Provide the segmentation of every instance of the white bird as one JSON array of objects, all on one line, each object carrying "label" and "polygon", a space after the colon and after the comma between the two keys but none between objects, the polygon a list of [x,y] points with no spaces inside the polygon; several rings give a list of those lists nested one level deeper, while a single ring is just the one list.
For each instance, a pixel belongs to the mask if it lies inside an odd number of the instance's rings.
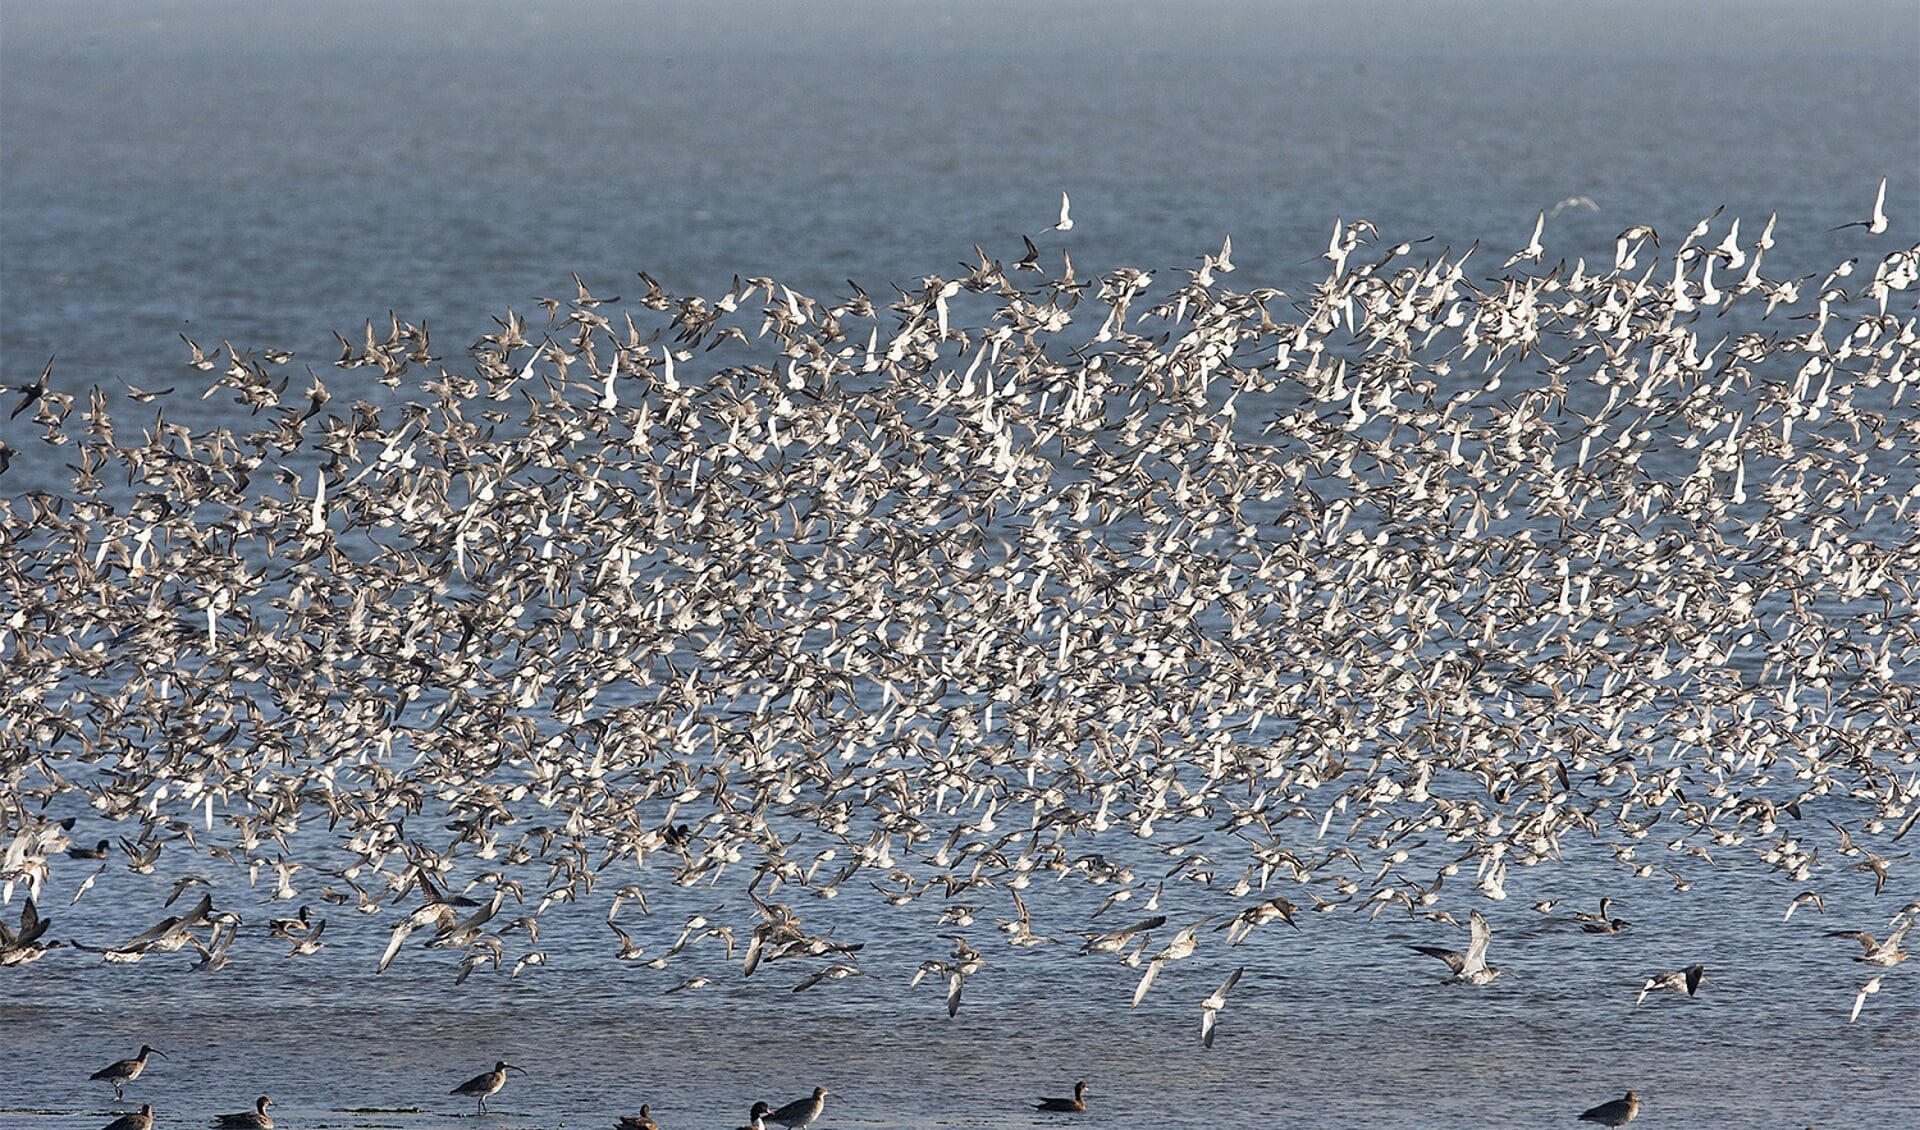
[{"label": "white bird", "polygon": [[1865,227],[1869,234],[1879,235],[1885,232],[1889,222],[1884,210],[1887,182],[1887,178],[1883,176],[1880,182],[1874,205],[1871,219],[1844,224],[1832,229],[1836,231],[1855,226]]},{"label": "white bird", "polygon": [[1201,1003],[1202,1018],[1201,1027],[1203,1046],[1210,1049],[1213,1045],[1217,1021],[1217,1014],[1225,1006],[1227,993],[1235,987],[1243,975],[1244,967],[1235,969],[1215,991]]},{"label": "white bird", "polygon": [[1538,263],[1543,259],[1545,249],[1541,241],[1546,214],[1543,210],[1539,212],[1534,230],[1527,246],[1508,259],[1503,265],[1503,269],[1510,268],[1523,259]]},{"label": "white bird", "polygon": [[1070,201],[1067,193],[1063,191],[1062,195],[1060,212],[1058,221],[1045,230],[1070,231],[1074,224],[1070,214]]},{"label": "white bird", "polygon": [[1849,1018],[1849,1023],[1856,1021],[1867,997],[1880,991],[1885,974],[1880,974],[1870,979],[1861,986],[1854,999]]}]

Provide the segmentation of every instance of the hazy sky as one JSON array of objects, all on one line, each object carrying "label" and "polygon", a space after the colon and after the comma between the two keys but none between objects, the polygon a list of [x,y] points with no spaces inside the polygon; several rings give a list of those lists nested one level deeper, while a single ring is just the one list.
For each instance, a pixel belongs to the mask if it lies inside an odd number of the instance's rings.
[{"label": "hazy sky", "polygon": [[884,44],[896,48],[931,45],[991,51],[1216,42],[1223,57],[1292,50],[1351,50],[1390,62],[1411,54],[1571,49],[1639,54],[1702,50],[1855,52],[1863,57],[1920,59],[1920,0],[1860,0],[1835,7],[1798,0],[1614,0],[1578,3],[1543,0],[1392,0],[1382,3],[1261,3],[1254,0],[1046,0],[974,0],[934,3],[911,0],[677,0],[647,3],[563,2],[559,0],[422,0],[400,4],[360,0],[275,5],[239,0],[175,0],[73,4],[51,0],[9,0],[0,19],[0,49],[25,52],[80,46],[175,49],[197,45],[246,50],[296,50],[323,47],[501,46],[547,38],[645,50],[656,44],[837,50]]}]

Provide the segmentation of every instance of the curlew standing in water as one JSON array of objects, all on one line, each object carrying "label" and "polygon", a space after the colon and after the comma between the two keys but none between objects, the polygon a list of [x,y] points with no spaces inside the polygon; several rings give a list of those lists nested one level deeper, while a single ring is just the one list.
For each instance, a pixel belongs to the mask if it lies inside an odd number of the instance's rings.
[{"label": "curlew standing in water", "polygon": [[491,1070],[465,1081],[451,1090],[449,1094],[475,1097],[477,1101],[477,1113],[487,1114],[486,1099],[503,1088],[509,1071],[522,1070],[501,1059]]},{"label": "curlew standing in water", "polygon": [[117,1102],[124,1099],[123,1089],[125,1085],[137,1079],[145,1070],[149,1056],[160,1055],[165,1058],[164,1054],[149,1046],[143,1044],[135,1057],[116,1062],[92,1074],[90,1080],[107,1082],[114,1088]]}]

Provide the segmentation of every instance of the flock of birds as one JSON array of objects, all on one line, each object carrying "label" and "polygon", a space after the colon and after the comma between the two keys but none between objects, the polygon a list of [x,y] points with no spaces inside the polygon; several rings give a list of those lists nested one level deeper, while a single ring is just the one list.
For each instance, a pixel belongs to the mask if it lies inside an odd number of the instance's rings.
[{"label": "flock of birds", "polygon": [[[425,327],[393,318],[342,344],[332,387],[284,352],[199,347],[173,388],[63,391],[52,361],[10,410],[39,433],[0,448],[0,468],[65,467],[0,501],[0,643],[15,684],[0,710],[0,896],[22,908],[0,931],[0,966],[49,955],[122,964],[183,950],[214,971],[266,948],[313,958],[364,914],[386,938],[379,970],[422,941],[460,978],[540,967],[542,915],[558,905],[604,905],[609,958],[660,967],[720,943],[742,976],[790,962],[796,992],[862,973],[859,938],[807,924],[794,904],[872,888],[889,907],[939,906],[918,980],[944,983],[949,1014],[995,960],[971,925],[1016,948],[1065,944],[1140,971],[1131,1002],[1206,939],[1341,910],[1447,924],[1470,898],[1465,951],[1420,945],[1468,986],[1492,982],[1490,910],[1515,872],[1597,843],[1627,880],[1673,881],[1738,856],[1799,887],[1782,919],[1842,885],[1912,893],[1901,843],[1920,818],[1913,578],[1920,575],[1920,415],[1902,404],[1914,381],[1920,247],[1885,247],[1884,191],[1832,270],[1774,278],[1774,229],[1712,215],[1682,233],[1626,228],[1610,262],[1548,262],[1544,212],[1527,247],[1477,279],[1478,248],[1432,252],[1336,221],[1324,279],[1298,293],[1229,287],[1231,240],[1184,272],[1082,274],[1065,248],[974,260],[882,300],[859,288],[830,302],[754,277],[714,299],[675,295],[642,273],[643,295],[544,300],[544,325],[508,311],[454,372]],[[165,854],[182,873],[155,926],[94,943],[54,938],[43,893],[56,870],[155,874]],[[617,917],[679,887],[721,896],[656,954]],[[1920,901],[1853,937],[1875,974],[1858,988],[1852,1016],[1900,962]],[[181,400],[223,396],[239,407],[212,427],[179,424]],[[1088,893],[1051,921],[1028,905],[1045,883]],[[1642,992],[1699,990],[1699,965],[1648,976]],[[1201,892],[1205,913],[1174,922],[1163,893]],[[1239,971],[1200,1005],[1207,1044]],[[250,902],[305,904],[261,926]],[[1605,901],[1582,931],[1626,930]],[[1628,1120],[1633,1094],[1587,1115]],[[78,821],[125,829],[89,846]],[[1140,915],[1120,929],[1095,919],[1116,906]],[[464,1093],[497,1091],[505,1063]]]},{"label": "flock of birds", "polygon": [[[775,1108],[765,1101],[756,1101],[750,1109],[748,1123],[737,1130],[769,1130],[769,1124],[792,1130],[805,1130],[824,1114],[826,1098],[833,1094],[826,1087],[816,1087],[810,1095]],[[477,1117],[487,1115],[486,1099],[502,1091],[511,1072],[522,1070],[502,1060],[489,1069],[449,1090],[450,1095],[475,1098]],[[90,1077],[113,1085],[116,1101],[124,1101],[124,1086],[140,1077],[151,1054],[163,1054],[144,1044],[135,1057],[113,1063]],[[1639,1112],[1638,1094],[1630,1091],[1623,1098],[1600,1104],[1581,1113],[1577,1118],[1614,1128],[1632,1121]],[[274,1130],[275,1123],[267,1111],[273,1100],[264,1094],[257,1099],[253,1110],[216,1116],[211,1123],[215,1130]],[[1076,1082],[1071,1097],[1042,1097],[1031,1109],[1048,1114],[1087,1113],[1088,1082]],[[152,1130],[155,1116],[151,1103],[143,1103],[139,1110],[112,1120],[103,1130]],[[648,1104],[643,1104],[637,1114],[617,1118],[614,1130],[661,1130]]]},{"label": "flock of birds", "polygon": [[[761,1100],[751,1107],[748,1124],[738,1130],[769,1130],[769,1123],[791,1130],[805,1130],[822,1115],[829,1092],[825,1087],[816,1087],[811,1095],[776,1108]],[[453,1087],[447,1094],[475,1099],[477,1116],[489,1113],[485,1100],[503,1090],[510,1073],[523,1070],[501,1059],[493,1067]],[[145,1044],[134,1057],[118,1061],[92,1074],[89,1079],[112,1085],[116,1102],[124,1101],[124,1087],[144,1074],[150,1056],[164,1054]],[[268,1112],[273,1099],[263,1094],[256,1099],[254,1110],[214,1116],[211,1123],[215,1130],[274,1130],[275,1122]],[[138,1111],[127,1113],[110,1122],[103,1130],[152,1130],[156,1116],[152,1103],[143,1103]],[[643,1104],[638,1113],[617,1119],[614,1130],[660,1130],[649,1105]],[[1084,1082],[1077,1086],[1074,1100],[1043,1099],[1035,1109],[1043,1111],[1084,1110]]]}]

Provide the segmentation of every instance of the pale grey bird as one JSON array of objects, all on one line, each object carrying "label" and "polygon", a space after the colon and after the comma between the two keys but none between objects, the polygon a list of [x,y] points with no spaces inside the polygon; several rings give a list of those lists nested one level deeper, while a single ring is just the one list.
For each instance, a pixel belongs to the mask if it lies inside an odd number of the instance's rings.
[{"label": "pale grey bird", "polygon": [[1203,1046],[1210,1049],[1213,1045],[1216,1031],[1218,1014],[1225,1005],[1227,995],[1238,983],[1244,972],[1244,966],[1235,969],[1214,992],[1201,1003],[1201,1029]]},{"label": "pale grey bird", "polygon": [[788,1103],[765,1114],[766,1120],[787,1127],[791,1130],[803,1130],[819,1118],[824,1110],[824,1100],[832,1093],[824,1087],[816,1086],[811,1096]]},{"label": "pale grey bird", "polygon": [[1471,985],[1485,985],[1499,976],[1502,971],[1487,964],[1486,955],[1491,939],[1491,928],[1481,912],[1475,908],[1470,915],[1470,943],[1465,953],[1429,946],[1412,946],[1414,950],[1443,961],[1453,974],[1446,980]]}]

